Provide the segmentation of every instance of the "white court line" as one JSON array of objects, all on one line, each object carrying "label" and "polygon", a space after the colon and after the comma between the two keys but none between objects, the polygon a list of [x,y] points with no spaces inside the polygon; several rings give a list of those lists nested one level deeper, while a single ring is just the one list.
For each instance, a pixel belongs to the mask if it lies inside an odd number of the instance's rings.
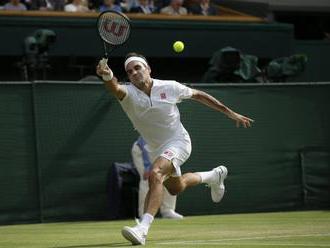
[{"label": "white court line", "polygon": [[[208,245],[214,245],[214,243],[220,243],[224,245],[236,245],[238,244],[231,243],[227,243],[225,242],[232,241],[250,240],[261,239],[278,239],[282,238],[301,237],[313,237],[326,236],[330,236],[330,233],[327,233],[323,234],[311,234],[291,235],[283,235],[265,236],[247,237],[237,238],[227,239],[207,240],[197,240],[183,241],[185,240],[179,241],[175,241],[161,242],[157,244],[164,245],[189,245],[193,244]],[[326,245],[321,244],[316,246],[312,244],[309,245],[305,244],[301,245],[304,246],[312,246],[312,245],[316,247],[330,247],[330,244],[324,244]],[[270,243],[262,245],[279,245],[283,246],[287,245],[292,246],[296,246],[299,244],[273,244]],[[244,245],[254,245],[256,244],[252,244],[249,243]]]},{"label": "white court line", "polygon": [[[286,244],[282,243],[281,244],[275,243],[251,243],[241,244],[240,242],[239,246],[275,246],[277,247],[282,246],[287,247],[291,246],[298,247],[314,247],[312,248],[319,247],[330,247],[330,244],[317,244],[319,245],[311,244],[301,244],[295,243],[297,244],[290,243]],[[236,246],[239,244],[235,243],[229,243],[223,242],[218,245],[231,246]],[[200,245],[206,245],[204,246],[211,245],[215,245],[214,241],[213,243],[197,243]],[[184,245],[192,245],[190,244],[181,244]]]}]

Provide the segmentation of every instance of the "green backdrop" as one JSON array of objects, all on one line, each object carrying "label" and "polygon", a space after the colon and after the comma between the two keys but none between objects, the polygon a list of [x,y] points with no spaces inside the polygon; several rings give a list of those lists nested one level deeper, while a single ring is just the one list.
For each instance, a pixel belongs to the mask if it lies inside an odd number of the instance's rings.
[{"label": "green backdrop", "polygon": [[[220,204],[211,203],[209,188],[201,186],[189,189],[178,197],[177,210],[185,215],[308,209],[322,209],[330,207],[330,132],[330,101],[329,96],[330,84],[323,84],[280,84],[190,85],[205,90],[220,99],[227,105],[240,113],[250,116],[256,121],[251,129],[237,129],[234,123],[223,115],[193,101],[185,101],[179,105],[182,121],[189,132],[193,143],[193,151],[191,157],[183,167],[183,172],[207,170],[223,163],[229,170],[229,176],[226,182],[226,195]],[[49,82],[0,83],[0,224],[66,220],[105,219],[107,215],[107,174],[112,163],[130,161],[130,152],[131,146],[137,135],[116,100],[106,92],[102,84],[98,83]]]}]

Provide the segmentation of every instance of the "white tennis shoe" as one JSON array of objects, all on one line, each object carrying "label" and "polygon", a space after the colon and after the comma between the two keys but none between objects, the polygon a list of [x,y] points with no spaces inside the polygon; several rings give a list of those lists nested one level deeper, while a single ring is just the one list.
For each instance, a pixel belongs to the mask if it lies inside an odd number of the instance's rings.
[{"label": "white tennis shoe", "polygon": [[131,227],[126,226],[122,229],[122,233],[123,237],[129,241],[134,245],[145,245],[147,231],[144,227],[140,225],[135,225],[137,226]]},{"label": "white tennis shoe", "polygon": [[211,189],[211,197],[213,201],[213,202],[217,203],[221,201],[224,195],[225,191],[224,180],[226,179],[228,172],[227,168],[224,166],[220,166],[213,169],[213,170],[216,174],[214,181],[208,185]]}]

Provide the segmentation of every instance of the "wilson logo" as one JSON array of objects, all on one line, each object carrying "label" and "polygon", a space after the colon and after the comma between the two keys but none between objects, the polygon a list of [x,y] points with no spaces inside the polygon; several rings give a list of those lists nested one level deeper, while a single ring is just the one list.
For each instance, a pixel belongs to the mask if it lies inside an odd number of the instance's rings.
[{"label": "wilson logo", "polygon": [[107,32],[112,34],[118,37],[122,36],[124,33],[125,35],[128,28],[128,27],[119,23],[112,21],[108,21],[104,24],[104,28]]}]

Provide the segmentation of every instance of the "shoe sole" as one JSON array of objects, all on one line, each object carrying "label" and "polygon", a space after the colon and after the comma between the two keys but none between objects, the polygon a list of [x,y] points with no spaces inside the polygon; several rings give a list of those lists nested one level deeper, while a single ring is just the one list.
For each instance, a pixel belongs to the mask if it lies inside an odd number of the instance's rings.
[{"label": "shoe sole", "polygon": [[145,241],[141,240],[135,232],[129,227],[124,227],[121,232],[124,238],[129,241],[134,245],[145,245]]},{"label": "shoe sole", "polygon": [[223,171],[223,174],[220,173],[220,186],[223,185],[224,187],[224,180],[226,179],[228,172],[227,168],[224,166],[219,166],[218,168]]}]

